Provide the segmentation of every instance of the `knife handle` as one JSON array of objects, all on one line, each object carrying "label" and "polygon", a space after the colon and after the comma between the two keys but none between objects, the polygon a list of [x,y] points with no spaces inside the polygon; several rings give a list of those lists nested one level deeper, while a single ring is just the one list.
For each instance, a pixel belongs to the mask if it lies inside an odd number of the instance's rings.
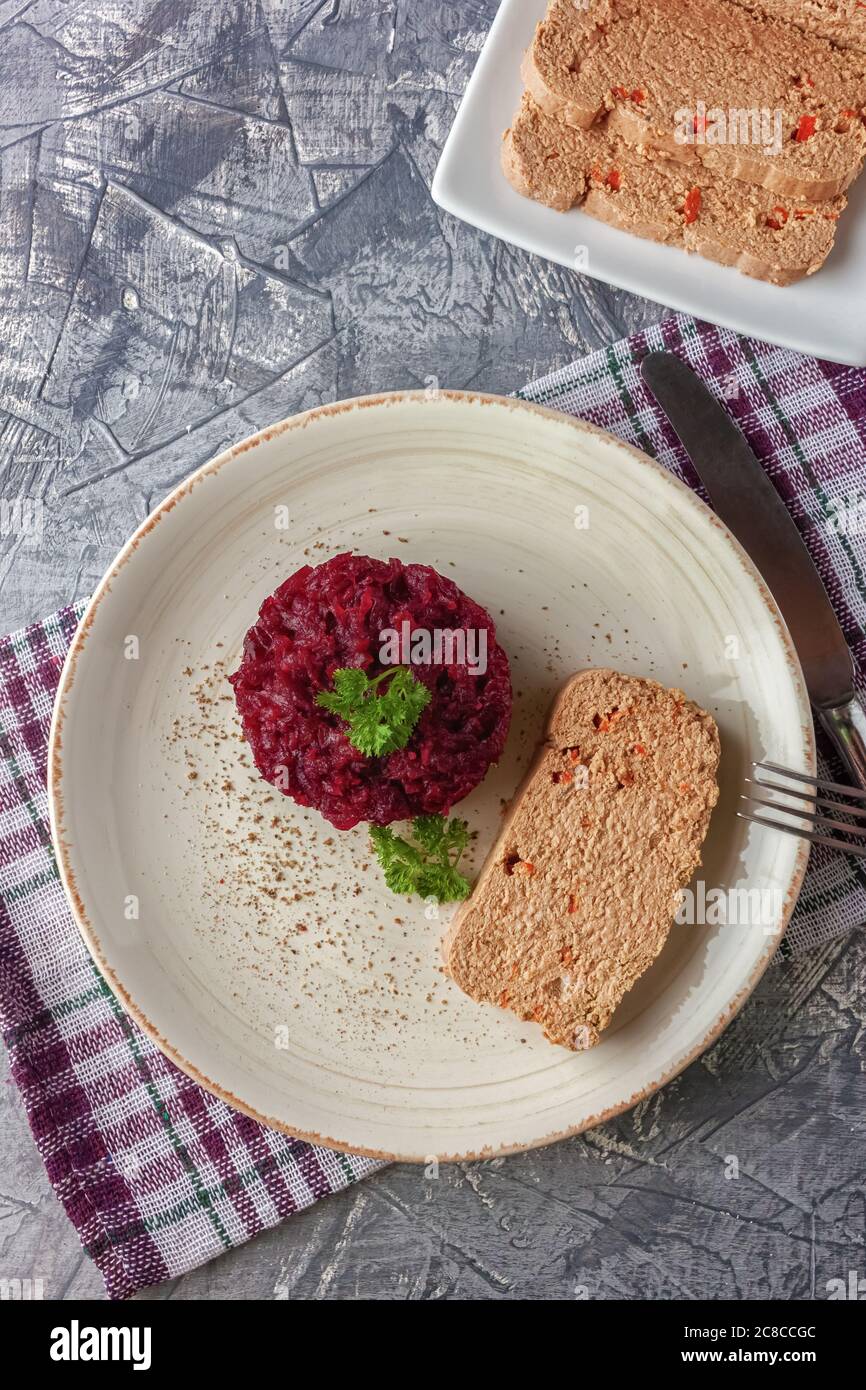
[{"label": "knife handle", "polygon": [[851,701],[834,708],[817,710],[819,718],[856,782],[861,788],[866,789],[866,709],[856,695]]}]

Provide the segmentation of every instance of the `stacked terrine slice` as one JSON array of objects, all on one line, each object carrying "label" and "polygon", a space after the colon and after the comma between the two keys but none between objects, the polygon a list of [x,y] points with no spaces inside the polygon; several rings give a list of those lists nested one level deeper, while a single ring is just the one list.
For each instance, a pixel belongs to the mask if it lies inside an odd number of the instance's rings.
[{"label": "stacked terrine slice", "polygon": [[[866,56],[756,9],[746,0],[589,0],[587,7],[570,0],[553,0],[524,61],[525,94],[503,145],[503,168],[518,191],[561,211],[578,205],[593,216],[643,237],[676,245],[782,286],[819,270],[833,246],[837,222],[846,205],[845,193],[866,160]],[[763,11],[782,11],[782,0],[762,0]]]}]

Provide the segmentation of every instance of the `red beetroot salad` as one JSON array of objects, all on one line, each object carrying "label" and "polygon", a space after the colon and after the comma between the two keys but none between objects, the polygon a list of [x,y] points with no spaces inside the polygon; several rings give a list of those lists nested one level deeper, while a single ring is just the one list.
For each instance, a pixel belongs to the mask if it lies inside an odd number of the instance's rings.
[{"label": "red beetroot salad", "polygon": [[[472,791],[502,754],[510,722],[512,698],[508,658],[496,641],[494,622],[485,610],[430,566],[344,554],[315,567],[303,566],[262,603],[257,622],[247,632],[240,668],[230,677],[246,737],[261,775],[302,805],[316,808],[339,830],[364,821],[380,825],[421,815],[444,813]],[[486,633],[486,672],[473,674],[470,664],[443,665],[411,663],[411,672],[432,694],[405,748],[382,757],[365,757],[351,745],[340,717],[316,705],[316,695],[331,688],[336,669],[359,667],[371,678],[388,668],[379,661],[383,632],[417,630]]]}]

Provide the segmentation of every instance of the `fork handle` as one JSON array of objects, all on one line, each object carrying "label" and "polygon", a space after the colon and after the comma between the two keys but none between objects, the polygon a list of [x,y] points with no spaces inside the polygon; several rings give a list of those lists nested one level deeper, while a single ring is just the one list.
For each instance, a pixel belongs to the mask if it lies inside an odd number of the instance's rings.
[{"label": "fork handle", "polygon": [[840,754],[845,764],[859,786],[866,790],[866,709],[856,695],[851,701],[833,708],[816,710],[821,722]]}]

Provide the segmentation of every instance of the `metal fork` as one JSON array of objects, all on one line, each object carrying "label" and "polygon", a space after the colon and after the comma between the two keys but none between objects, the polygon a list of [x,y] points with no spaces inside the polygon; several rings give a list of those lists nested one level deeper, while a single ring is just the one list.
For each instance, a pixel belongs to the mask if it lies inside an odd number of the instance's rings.
[{"label": "metal fork", "polygon": [[[806,839],[811,842],[861,858],[866,858],[866,790],[806,775],[770,762],[756,762],[752,764],[755,777],[746,778],[747,791],[739,798],[749,806],[763,808],[809,822],[811,829],[742,809],[736,813],[740,818]],[[760,795],[764,790],[811,803],[813,809],[806,810]],[[862,821],[862,826],[822,813],[827,810]],[[793,782],[794,786],[760,777],[762,773]],[[848,798],[853,804],[834,798]],[[838,832],[826,835],[822,830]]]}]

